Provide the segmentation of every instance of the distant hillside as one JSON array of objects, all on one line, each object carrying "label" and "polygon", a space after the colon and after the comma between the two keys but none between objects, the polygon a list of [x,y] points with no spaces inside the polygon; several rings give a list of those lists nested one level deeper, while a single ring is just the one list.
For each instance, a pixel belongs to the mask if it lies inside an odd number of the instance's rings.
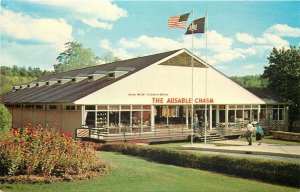
[{"label": "distant hillside", "polygon": [[257,87],[255,88],[267,87],[268,81],[264,79],[262,79],[260,75],[249,75],[245,76],[234,76],[230,77],[232,80],[244,87]]},{"label": "distant hillside", "polygon": [[12,86],[17,84],[29,82],[34,80],[42,76],[43,75],[50,73],[49,71],[43,71],[38,68],[34,68],[28,67],[29,68],[13,66],[13,67],[0,66],[0,94],[2,94],[12,90]]}]

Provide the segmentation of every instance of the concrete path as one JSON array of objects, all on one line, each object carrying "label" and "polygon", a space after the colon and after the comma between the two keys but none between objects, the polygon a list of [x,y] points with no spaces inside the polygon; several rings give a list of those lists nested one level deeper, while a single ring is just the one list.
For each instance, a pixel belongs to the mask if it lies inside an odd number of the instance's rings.
[{"label": "concrete path", "polygon": [[233,153],[248,154],[262,155],[279,156],[283,157],[300,158],[300,146],[291,146],[285,145],[271,144],[267,144],[263,143],[260,145],[256,144],[258,143],[253,143],[252,145],[248,145],[248,142],[241,141],[235,140],[226,140],[222,141],[216,141],[212,143],[207,144],[201,143],[194,143],[192,146],[191,144],[187,145],[182,145],[182,147],[186,150],[212,151],[217,152]]}]

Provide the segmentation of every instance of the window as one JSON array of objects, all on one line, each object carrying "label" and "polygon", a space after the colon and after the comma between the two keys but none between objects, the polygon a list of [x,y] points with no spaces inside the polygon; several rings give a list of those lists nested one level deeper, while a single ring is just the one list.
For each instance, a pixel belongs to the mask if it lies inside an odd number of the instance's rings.
[{"label": "window", "polygon": [[95,117],[96,119],[95,114],[96,116],[95,112],[87,112],[85,113],[86,117],[85,120],[85,124],[90,127],[95,127]]},{"label": "window", "polygon": [[119,125],[119,111],[110,111],[109,114],[109,119],[110,127],[118,127]]},{"label": "window", "polygon": [[21,104],[18,104],[14,105],[14,108],[21,108],[23,106]]},{"label": "window", "polygon": [[151,111],[151,106],[149,105],[145,105],[141,107],[143,107],[143,110]]},{"label": "window", "polygon": [[98,105],[97,108],[97,110],[107,110],[108,108],[108,106],[103,105],[105,106]]},{"label": "window", "polygon": [[35,105],[35,109],[44,109],[44,106],[42,105]]},{"label": "window", "polygon": [[108,76],[110,78],[114,78],[115,77],[115,73],[113,72],[111,73],[109,73]]},{"label": "window", "polygon": [[47,109],[52,110],[56,110],[57,109],[57,105],[49,105],[48,104]]},{"label": "window", "polygon": [[5,104],[5,107],[8,108],[13,108],[13,105],[11,104]]},{"label": "window", "polygon": [[95,110],[95,105],[86,105],[85,108],[85,110]]},{"label": "window", "polygon": [[229,122],[235,122],[235,110],[229,110],[228,113]]},{"label": "window", "polygon": [[26,106],[25,104],[23,108],[27,109],[31,109],[32,106],[28,104],[26,104]]},{"label": "window", "polygon": [[109,110],[115,111],[119,111],[119,105],[114,105],[116,106],[111,105],[113,106],[109,106]]},{"label": "window", "polygon": [[284,105],[273,105],[273,120],[277,120],[281,121],[284,120]]},{"label": "window", "polygon": [[76,110],[75,105],[67,105],[65,109],[69,111],[75,111]]}]

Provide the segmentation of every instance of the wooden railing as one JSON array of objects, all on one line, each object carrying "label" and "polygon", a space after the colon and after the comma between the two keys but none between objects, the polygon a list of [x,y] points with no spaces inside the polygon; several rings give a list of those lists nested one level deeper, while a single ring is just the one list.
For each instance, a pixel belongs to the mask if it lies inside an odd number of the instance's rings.
[{"label": "wooden railing", "polygon": [[107,141],[126,140],[144,139],[155,138],[159,139],[160,138],[172,137],[177,138],[186,138],[190,135],[191,131],[190,129],[185,126],[175,126],[177,127],[170,126],[163,128],[158,128],[154,130],[153,127],[148,126],[144,126],[142,127],[116,127],[110,128],[106,127],[98,128],[80,128],[76,129],[76,137],[79,138],[90,138]]}]

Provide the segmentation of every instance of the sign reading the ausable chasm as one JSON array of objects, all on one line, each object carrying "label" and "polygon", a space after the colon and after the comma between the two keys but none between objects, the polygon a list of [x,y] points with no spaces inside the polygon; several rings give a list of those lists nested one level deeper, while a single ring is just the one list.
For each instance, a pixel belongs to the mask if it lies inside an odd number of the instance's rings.
[{"label": "sign reading the ausable chasm", "polygon": [[[192,103],[192,98],[167,98],[159,97],[155,97],[153,98],[152,99],[152,103],[155,104],[186,104]],[[194,98],[194,103],[198,104],[213,103],[214,103],[214,99],[212,98]]]},{"label": "sign reading the ausable chasm", "polygon": [[[148,99],[152,102],[149,103],[158,104],[191,104],[192,102],[192,98],[186,97],[169,97],[171,96],[167,93],[128,93],[128,96],[141,97],[151,97]],[[198,97],[194,98],[194,103],[197,104],[211,104],[215,102],[214,98],[201,98]]]}]

